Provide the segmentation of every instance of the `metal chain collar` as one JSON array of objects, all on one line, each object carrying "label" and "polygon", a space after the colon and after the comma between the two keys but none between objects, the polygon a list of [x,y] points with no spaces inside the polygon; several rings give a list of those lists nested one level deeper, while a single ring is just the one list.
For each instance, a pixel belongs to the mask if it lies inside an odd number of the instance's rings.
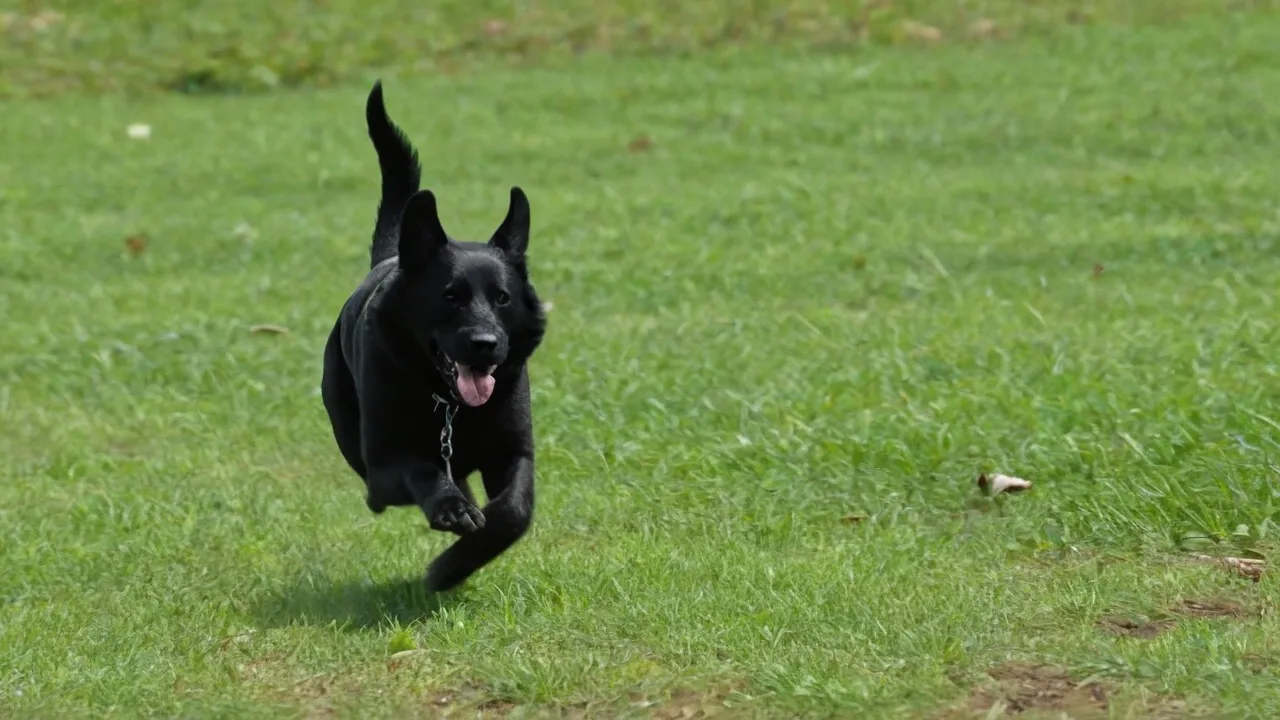
[{"label": "metal chain collar", "polygon": [[444,405],[444,420],[440,436],[441,456],[444,464],[445,476],[452,480],[450,461],[453,453],[452,442],[452,424],[454,416],[457,410],[457,406],[443,399],[438,394],[433,394],[437,409]]}]

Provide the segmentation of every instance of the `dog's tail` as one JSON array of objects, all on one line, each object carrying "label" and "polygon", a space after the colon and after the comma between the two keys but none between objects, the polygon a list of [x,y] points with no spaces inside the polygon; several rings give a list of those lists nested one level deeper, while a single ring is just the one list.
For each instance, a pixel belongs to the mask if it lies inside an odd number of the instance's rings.
[{"label": "dog's tail", "polygon": [[419,190],[421,173],[417,152],[401,129],[389,119],[384,103],[381,80],[374,83],[366,104],[366,118],[369,134],[377,154],[381,173],[381,196],[371,248],[371,268],[398,253],[399,227],[402,214],[410,198]]}]

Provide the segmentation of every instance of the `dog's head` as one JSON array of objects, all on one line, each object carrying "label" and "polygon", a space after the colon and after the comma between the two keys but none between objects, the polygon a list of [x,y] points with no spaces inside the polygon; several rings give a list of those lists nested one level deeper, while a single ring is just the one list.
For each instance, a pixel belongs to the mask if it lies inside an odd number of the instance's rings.
[{"label": "dog's head", "polygon": [[439,219],[435,196],[428,190],[419,191],[410,198],[401,218],[396,311],[418,345],[426,351],[455,398],[473,408],[488,402],[498,382],[511,382],[542,340],[545,329],[545,314],[528,276],[526,260],[530,227],[529,203],[521,188],[513,187],[506,217],[487,243],[460,242],[449,239]]}]

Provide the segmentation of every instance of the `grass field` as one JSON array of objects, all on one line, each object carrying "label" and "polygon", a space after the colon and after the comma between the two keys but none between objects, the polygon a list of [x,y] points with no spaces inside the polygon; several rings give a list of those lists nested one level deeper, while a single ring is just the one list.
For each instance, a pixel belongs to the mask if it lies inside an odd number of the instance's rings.
[{"label": "grass field", "polygon": [[[335,446],[318,396],[321,348],[336,311],[366,268],[378,173],[361,114],[372,72],[355,61],[330,86],[244,94],[109,93],[94,79],[41,86],[9,65],[0,75],[46,99],[0,101],[0,717],[542,716],[773,717],[1275,717],[1280,715],[1280,589],[1270,571],[1253,583],[1195,554],[1269,558],[1280,537],[1280,375],[1276,291],[1280,284],[1280,18],[1273,13],[1204,13],[1180,21],[1074,26],[995,41],[859,45],[747,42],[680,54],[604,53],[546,59],[530,69],[485,59],[451,73],[406,73],[387,82],[388,108],[417,141],[447,228],[478,237],[501,220],[509,185],[522,184],[533,203],[532,277],[552,308],[547,342],[532,363],[540,493],[534,531],[455,594],[428,598],[418,585],[427,562],[449,542],[412,510],[373,516]],[[974,484],[979,472],[1012,473],[1034,481],[1030,492],[986,499]],[[129,139],[130,123],[150,124],[150,139]]]}]

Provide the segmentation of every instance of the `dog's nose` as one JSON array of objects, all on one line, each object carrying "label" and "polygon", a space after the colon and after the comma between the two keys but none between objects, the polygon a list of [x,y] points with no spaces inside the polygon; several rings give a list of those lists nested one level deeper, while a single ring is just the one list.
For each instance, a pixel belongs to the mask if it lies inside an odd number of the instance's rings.
[{"label": "dog's nose", "polygon": [[492,333],[476,333],[471,336],[470,341],[473,348],[478,351],[489,353],[496,350],[498,343],[498,337]]}]

